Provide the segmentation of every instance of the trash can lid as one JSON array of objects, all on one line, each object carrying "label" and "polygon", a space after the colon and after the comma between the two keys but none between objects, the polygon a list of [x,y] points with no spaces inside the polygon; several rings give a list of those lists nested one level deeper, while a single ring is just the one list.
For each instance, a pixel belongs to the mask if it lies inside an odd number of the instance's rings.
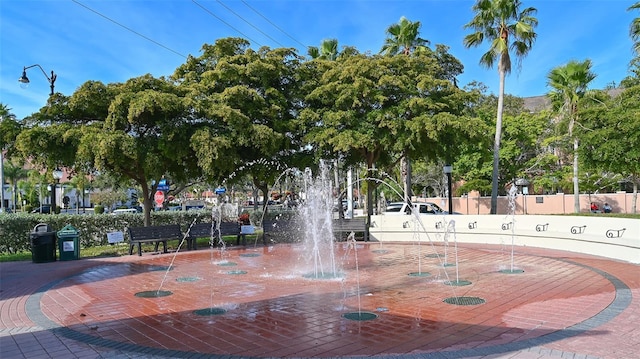
[{"label": "trash can lid", "polygon": [[78,230],[74,227],[72,225],[68,224],[59,231],[57,233],[58,236],[74,236],[79,234]]},{"label": "trash can lid", "polygon": [[52,231],[51,227],[48,224],[44,223],[40,223],[36,225],[33,230],[35,232],[50,232]]}]

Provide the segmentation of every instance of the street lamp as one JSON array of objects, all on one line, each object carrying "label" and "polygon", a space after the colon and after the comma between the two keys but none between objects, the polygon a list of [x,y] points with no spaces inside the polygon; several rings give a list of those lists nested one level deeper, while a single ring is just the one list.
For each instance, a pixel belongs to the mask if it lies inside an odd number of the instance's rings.
[{"label": "street lamp", "polygon": [[63,173],[60,169],[56,169],[52,171],[52,175],[55,181],[55,182],[51,187],[51,214],[57,213],[56,212],[56,189],[57,185],[62,177]]},{"label": "street lamp", "polygon": [[452,200],[452,165],[445,165],[443,168],[443,172],[447,175],[448,195],[448,213],[451,214],[453,213]]},{"label": "street lamp", "polygon": [[23,72],[21,77],[17,80],[22,84],[24,84],[21,86],[27,87],[30,82],[29,78],[26,75],[26,70],[33,67],[39,67],[43,74],[47,79],[50,84],[51,91],[50,95],[54,95],[54,84],[56,80],[57,76],[54,72],[55,71],[51,71],[51,76],[48,76],[41,66],[38,64],[34,64],[36,65],[27,66],[23,68]]}]

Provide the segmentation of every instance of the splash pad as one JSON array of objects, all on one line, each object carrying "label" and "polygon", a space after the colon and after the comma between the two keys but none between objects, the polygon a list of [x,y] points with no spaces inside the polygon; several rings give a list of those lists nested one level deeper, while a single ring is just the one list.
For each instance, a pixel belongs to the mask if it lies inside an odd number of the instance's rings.
[{"label": "splash pad", "polygon": [[[44,293],[41,300],[42,311],[53,321],[48,326],[63,326],[76,337],[85,337],[99,345],[166,356],[196,354],[214,358],[222,356],[255,357],[334,357],[392,355],[423,353],[424,357],[446,350],[462,357],[476,348],[482,352],[497,353],[506,350],[574,335],[579,331],[566,330],[574,325],[582,328],[617,303],[616,292],[610,289],[620,285],[615,279],[585,265],[566,260],[566,253],[516,252],[516,260],[524,263],[525,272],[516,276],[501,274],[495,264],[506,256],[498,246],[461,245],[458,250],[460,276],[473,279],[472,284],[462,287],[447,285],[455,269],[442,267],[438,258],[422,260],[423,270],[432,273],[427,277],[411,277],[417,258],[424,255],[424,249],[416,243],[383,243],[386,253],[374,253],[379,243],[358,243],[358,270],[348,244],[340,241],[336,246],[336,257],[341,260],[343,277],[323,280],[303,278],[306,271],[294,269],[303,247],[299,244],[282,244],[266,247],[228,250],[225,257],[247,273],[240,276],[226,274],[227,268],[217,266],[218,254],[205,250],[180,253],[174,259],[172,255],[135,257],[137,271],[132,272],[129,263],[112,264],[83,272],[62,281]],[[141,290],[156,291],[157,283],[166,276],[164,290],[173,293],[164,297],[141,298],[133,295]],[[83,306],[68,307],[53,298],[78,296],[79,292],[86,300]],[[550,288],[576,288],[575,278],[588,278],[574,297]],[[548,309],[554,305],[562,305],[564,316],[550,318]],[[144,268],[167,265],[172,262],[172,270],[167,272],[149,271]],[[435,245],[429,251],[444,252],[442,245]],[[186,277],[199,277],[198,281],[179,281]],[[246,253],[260,253],[257,257],[240,256]],[[537,295],[527,295],[527,288]]]},{"label": "splash pad", "polygon": [[[315,237],[321,240],[221,251],[215,249],[131,259],[136,265],[117,264],[81,273],[58,283],[42,296],[42,309],[52,322],[38,323],[44,327],[65,327],[66,333],[104,347],[168,357],[342,357],[419,355],[424,358],[439,357],[444,350],[454,358],[495,354],[541,345],[573,336],[614,317],[620,307],[627,305],[624,294],[629,288],[607,273],[567,259],[566,253],[553,255],[520,248],[517,254],[505,245],[458,245],[450,231],[436,232],[445,238],[415,240],[405,243],[335,242],[332,237],[310,235],[309,226],[301,240]],[[79,292],[86,299],[82,306],[68,308],[54,298],[58,295],[77,297]],[[551,316],[547,309],[562,304],[563,317]],[[134,294],[159,292],[158,282],[165,296],[138,297]],[[554,288],[572,288],[576,294],[571,296]],[[582,287],[576,288],[576,278],[589,278]],[[511,263],[509,272],[521,275],[504,275],[504,263]],[[233,263],[236,270],[230,271],[221,263]],[[323,227],[328,221],[317,220]]]}]

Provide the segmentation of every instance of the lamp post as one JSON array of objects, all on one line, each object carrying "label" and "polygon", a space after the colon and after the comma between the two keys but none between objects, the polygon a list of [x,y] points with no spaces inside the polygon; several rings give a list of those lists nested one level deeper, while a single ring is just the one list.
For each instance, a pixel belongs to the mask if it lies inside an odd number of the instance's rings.
[{"label": "lamp post", "polygon": [[443,168],[443,172],[447,175],[448,197],[448,213],[451,214],[453,213],[452,200],[452,165],[445,165]]},{"label": "lamp post", "polygon": [[26,70],[33,67],[39,67],[43,74],[47,79],[50,85],[50,89],[51,89],[50,95],[54,95],[54,84],[57,78],[57,75],[53,73],[55,72],[51,70],[51,76],[48,76],[41,66],[39,64],[35,64],[33,65],[24,67],[22,75],[18,80],[21,83],[25,85],[23,86],[27,86],[30,82],[29,78],[26,75]]},{"label": "lamp post", "polygon": [[57,213],[56,212],[56,189],[57,185],[62,177],[63,173],[60,169],[56,169],[52,171],[52,175],[55,181],[55,182],[51,187],[51,214]]}]

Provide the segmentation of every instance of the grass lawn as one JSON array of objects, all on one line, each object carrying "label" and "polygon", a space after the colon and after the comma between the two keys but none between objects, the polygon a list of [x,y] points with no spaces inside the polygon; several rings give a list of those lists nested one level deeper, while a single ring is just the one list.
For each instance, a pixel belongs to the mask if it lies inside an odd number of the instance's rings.
[{"label": "grass lawn", "polygon": [[[80,249],[80,258],[87,258],[108,257],[128,255],[129,248],[128,243],[110,244],[99,246],[89,247]],[[27,251],[14,254],[0,254],[0,262],[17,261],[23,261],[32,260],[32,255],[30,251]],[[210,247],[209,238],[199,238],[197,242],[197,248],[202,249]],[[223,239],[226,246],[236,245],[236,236],[224,236]],[[154,243],[146,243],[142,245],[143,253],[153,252],[154,248]],[[168,251],[174,251],[178,248],[179,242],[174,240],[168,242]],[[257,234],[246,236],[247,245],[255,243]],[[134,248],[134,255],[137,255],[137,248]],[[186,248],[186,242],[182,245]]]}]

